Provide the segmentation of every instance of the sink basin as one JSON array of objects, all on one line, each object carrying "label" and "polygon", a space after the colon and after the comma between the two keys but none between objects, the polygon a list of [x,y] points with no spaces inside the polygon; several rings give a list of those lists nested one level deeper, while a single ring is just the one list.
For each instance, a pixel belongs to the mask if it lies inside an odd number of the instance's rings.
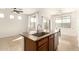
[{"label": "sink basin", "polygon": [[46,32],[39,32],[41,33],[37,33],[31,34],[38,37],[40,37],[44,35],[49,34]]}]

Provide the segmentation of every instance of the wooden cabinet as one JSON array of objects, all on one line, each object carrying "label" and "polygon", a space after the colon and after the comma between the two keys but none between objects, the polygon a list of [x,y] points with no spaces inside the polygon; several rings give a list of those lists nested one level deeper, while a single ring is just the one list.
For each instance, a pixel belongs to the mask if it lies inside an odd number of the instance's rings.
[{"label": "wooden cabinet", "polygon": [[54,49],[54,35],[50,35],[52,36],[49,36],[49,51],[53,51]]},{"label": "wooden cabinet", "polygon": [[25,37],[24,38],[24,51],[36,51],[37,47],[36,48],[37,43],[33,41],[32,40]]},{"label": "wooden cabinet", "polygon": [[38,51],[48,51],[48,43],[46,43],[44,44],[38,48]]},{"label": "wooden cabinet", "polygon": [[24,51],[48,51],[48,37],[44,38],[43,38],[37,41],[33,41],[27,38],[24,38]]},{"label": "wooden cabinet", "polygon": [[38,41],[38,45],[37,48],[38,46],[38,51],[48,51],[48,47],[49,49],[48,44],[48,37],[44,38]]},{"label": "wooden cabinet", "polygon": [[24,37],[24,51],[53,51],[57,49],[59,41],[59,40],[58,36],[59,38],[58,33],[53,33],[55,34],[52,34],[39,40],[35,41],[32,40],[26,37]]},{"label": "wooden cabinet", "polygon": [[44,38],[38,41],[38,46],[42,46],[43,44],[48,43],[48,37]]},{"label": "wooden cabinet", "polygon": [[49,37],[49,51],[56,51],[58,47],[59,41],[59,32],[58,32],[50,36]]}]

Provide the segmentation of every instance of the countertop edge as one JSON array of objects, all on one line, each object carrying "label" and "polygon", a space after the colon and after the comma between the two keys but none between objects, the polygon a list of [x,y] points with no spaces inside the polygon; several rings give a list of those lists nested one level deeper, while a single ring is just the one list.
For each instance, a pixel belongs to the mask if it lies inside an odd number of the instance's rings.
[{"label": "countertop edge", "polygon": [[20,34],[20,35],[29,39],[33,41],[37,41],[46,37],[54,34],[59,32],[60,31],[55,31],[57,32],[54,32],[44,35],[40,37],[34,36],[31,34]]}]

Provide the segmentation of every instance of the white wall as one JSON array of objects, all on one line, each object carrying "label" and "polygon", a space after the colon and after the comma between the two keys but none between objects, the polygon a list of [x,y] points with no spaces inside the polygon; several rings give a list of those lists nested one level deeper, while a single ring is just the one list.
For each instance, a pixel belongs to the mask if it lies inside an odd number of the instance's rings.
[{"label": "white wall", "polygon": [[48,20],[51,16],[52,15],[57,14],[57,12],[55,8],[43,8],[38,11],[40,11],[40,15],[41,15],[48,18]]},{"label": "white wall", "polygon": [[[0,8],[0,13],[4,13],[5,17],[3,18],[4,19],[0,18],[0,38],[3,37],[14,35],[16,35],[26,31],[27,23],[27,19],[26,15],[20,15],[22,16],[22,20],[20,20],[16,17],[18,17],[18,15],[13,13],[8,10],[4,10],[6,9],[2,10]],[[12,15],[14,15],[14,19],[10,19],[9,17],[10,13]]]}]

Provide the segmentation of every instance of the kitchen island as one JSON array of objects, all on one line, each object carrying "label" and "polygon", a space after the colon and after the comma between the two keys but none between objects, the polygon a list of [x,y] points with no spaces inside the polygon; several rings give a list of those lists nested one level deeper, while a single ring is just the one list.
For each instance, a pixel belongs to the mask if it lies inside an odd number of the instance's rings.
[{"label": "kitchen island", "polygon": [[58,46],[59,41],[59,37],[60,31],[58,29],[57,31],[53,31],[52,33],[52,31],[47,33],[47,34],[44,35],[39,37],[37,36],[35,36],[31,34],[25,33],[21,34],[24,38],[24,51],[56,51]]}]

